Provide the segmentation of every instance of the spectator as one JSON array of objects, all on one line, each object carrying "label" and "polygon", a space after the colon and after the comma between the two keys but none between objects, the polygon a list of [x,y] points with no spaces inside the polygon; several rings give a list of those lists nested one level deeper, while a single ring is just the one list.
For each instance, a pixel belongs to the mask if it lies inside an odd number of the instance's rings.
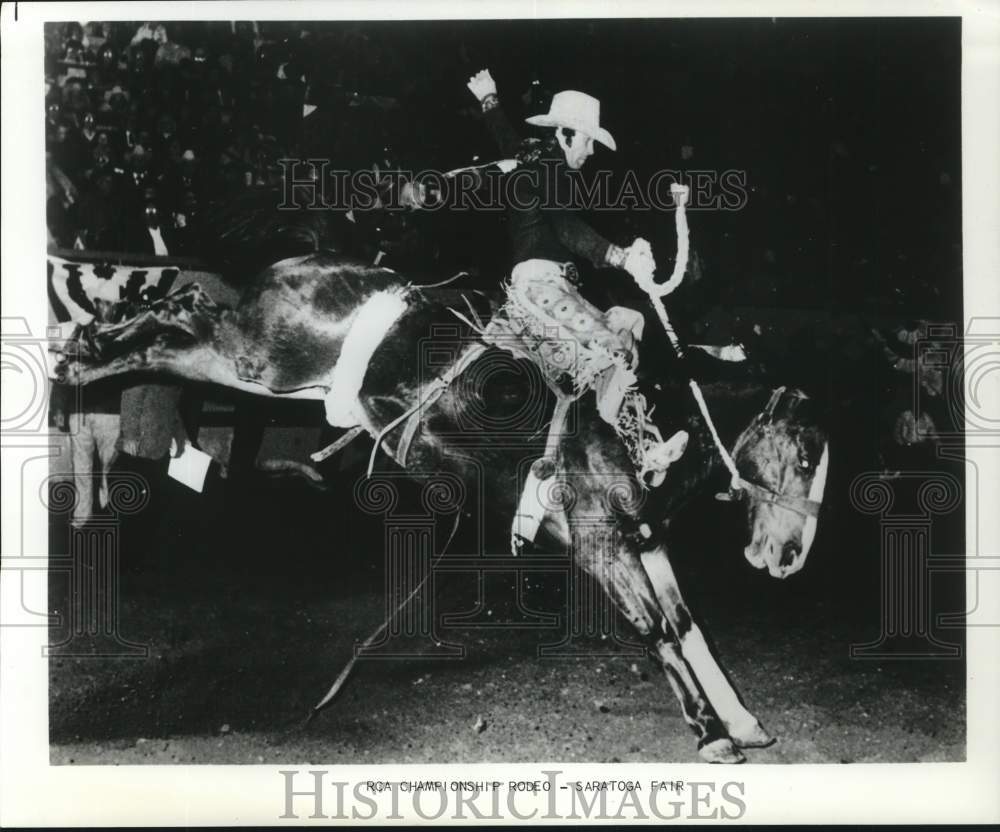
[{"label": "spectator", "polygon": [[[120,415],[121,392],[119,384],[115,379],[86,386],[80,392],[81,400],[79,409],[70,413],[68,423],[74,478],[77,494],[71,522],[74,527],[80,528],[92,519],[94,511],[94,484],[99,478],[98,501],[101,509],[106,508],[108,501],[108,476],[116,450],[116,446],[120,431]],[[95,473],[94,461],[95,454],[99,462]]]},{"label": "spectator", "polygon": [[180,414],[181,386],[174,384],[151,383],[138,385],[124,390],[121,395],[120,434],[111,479],[127,480],[133,486],[137,476],[148,499],[137,513],[124,515],[121,519],[122,550],[133,569],[147,559],[156,541],[163,539],[160,524],[172,515],[169,509],[170,493],[168,475],[169,456],[173,446],[175,455],[183,452],[186,445],[186,434]]},{"label": "spectator", "polygon": [[68,176],[73,180],[83,172],[86,149],[77,130],[70,120],[64,118],[59,124],[56,130],[52,147],[52,161]]},{"label": "spectator", "polygon": [[91,76],[97,88],[102,88],[113,84],[119,73],[119,56],[114,46],[110,43],[105,42],[97,52],[97,62]]},{"label": "spectator", "polygon": [[62,96],[63,112],[72,117],[75,126],[79,126],[83,116],[86,112],[92,109],[93,105],[89,86],[83,78],[73,78],[66,81],[63,87]]},{"label": "spectator", "polygon": [[49,234],[49,244],[67,248],[73,245],[75,232],[74,216],[78,191],[71,181],[51,158],[51,154],[47,154],[47,173],[46,216]]},{"label": "spectator", "polygon": [[[123,153],[127,154],[132,152],[139,143],[138,134],[138,115],[134,113],[129,113],[125,118],[124,127],[121,140],[121,149]],[[121,89],[116,87],[115,89]]]},{"label": "spectator", "polygon": [[126,245],[128,252],[167,256],[178,249],[174,228],[161,217],[160,210],[155,200],[155,193],[147,189],[141,222],[130,222]]},{"label": "spectator", "polygon": [[46,110],[46,131],[47,143],[53,141],[58,128],[62,122],[61,115],[61,92],[56,93],[50,93],[50,98]]},{"label": "spectator", "polygon": [[144,22],[137,30],[130,43],[131,46],[139,45],[145,40],[151,40],[157,43],[158,45],[168,43],[168,38],[166,29],[163,23]]},{"label": "spectator", "polygon": [[[201,253],[200,220],[207,206],[251,185],[276,184],[281,173],[276,159],[301,156],[305,149],[334,160],[341,167],[368,167],[371,148],[383,145],[382,136],[372,138],[372,126],[380,120],[358,104],[364,96],[346,96],[337,81],[350,68],[352,84],[364,92],[363,83],[387,83],[383,58],[366,52],[374,48],[360,27],[324,36],[291,24],[196,26],[150,22],[139,23],[50,24],[45,27],[46,135],[51,181],[46,205],[51,243],[63,246],[130,248],[138,252],[172,251],[197,256]],[[319,111],[304,121],[302,114],[307,86]],[[334,56],[342,41],[354,57]],[[145,192],[157,189],[151,200]]]},{"label": "spectator", "polygon": [[99,133],[97,129],[96,119],[92,111],[87,111],[83,116],[79,135],[85,152],[91,157],[98,141]]},{"label": "spectator", "polygon": [[174,223],[174,236],[177,253],[184,256],[198,256],[202,249],[203,242],[202,237],[201,213],[197,195],[192,191],[188,191],[183,194],[173,217]]},{"label": "spectator", "polygon": [[[124,116],[128,109],[130,101],[129,93],[119,84],[116,84],[104,93],[104,99],[110,111],[115,114],[120,118]],[[128,146],[133,146],[134,142]]]},{"label": "spectator", "polygon": [[97,22],[88,22],[83,28],[82,42],[84,46],[88,51],[98,55],[108,41],[110,34],[110,24]]},{"label": "spectator", "polygon": [[192,192],[197,191],[199,186],[197,179],[199,167],[199,162],[193,150],[189,148],[182,155],[178,169],[178,179],[177,184],[179,189],[184,192]]},{"label": "spectator", "polygon": [[157,134],[155,138],[154,152],[159,151],[165,155],[165,152],[170,143],[176,139],[177,125],[173,116],[169,113],[164,112],[159,118],[157,124]]},{"label": "spectator", "polygon": [[143,144],[137,144],[126,157],[126,165],[128,172],[127,180],[131,191],[136,194],[156,184],[156,178],[152,169],[152,154]]},{"label": "spectator", "polygon": [[[94,187],[81,199],[81,206],[78,236],[85,248],[100,251],[112,251],[127,250],[127,246],[121,231],[123,225],[121,200],[116,198],[116,191],[113,171],[107,167],[102,165],[93,175]],[[94,152],[101,153],[99,148]]]}]

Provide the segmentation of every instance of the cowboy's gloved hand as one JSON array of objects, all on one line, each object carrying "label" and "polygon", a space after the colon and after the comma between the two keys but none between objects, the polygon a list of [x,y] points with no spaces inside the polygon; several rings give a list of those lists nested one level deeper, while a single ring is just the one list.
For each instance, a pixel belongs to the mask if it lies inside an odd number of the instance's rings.
[{"label": "cowboy's gloved hand", "polygon": [[489,95],[497,95],[497,89],[496,84],[488,69],[484,69],[472,76],[466,85],[481,103]]},{"label": "cowboy's gloved hand", "polygon": [[400,202],[405,207],[417,209],[436,205],[440,198],[440,190],[431,188],[420,182],[405,182],[400,189]]},{"label": "cowboy's gloved hand", "polygon": [[636,281],[639,286],[645,290],[653,284],[656,265],[649,242],[642,238],[637,238],[627,250],[623,267]]}]

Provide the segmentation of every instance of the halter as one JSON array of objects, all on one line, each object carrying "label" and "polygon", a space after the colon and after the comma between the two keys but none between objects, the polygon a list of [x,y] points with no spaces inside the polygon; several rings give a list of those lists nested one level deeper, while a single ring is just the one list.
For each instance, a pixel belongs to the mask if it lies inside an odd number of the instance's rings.
[{"label": "halter", "polygon": [[[761,484],[748,479],[737,473],[728,492],[716,493],[716,499],[723,501],[740,501],[747,499],[753,501],[770,503],[797,513],[805,517],[818,517],[821,503],[807,498],[788,495],[775,491]],[[755,419],[751,428],[760,430],[774,442],[773,431],[775,410],[786,392],[786,387],[782,386],[774,390],[766,408]],[[797,398],[805,398],[802,394],[796,393]]]}]

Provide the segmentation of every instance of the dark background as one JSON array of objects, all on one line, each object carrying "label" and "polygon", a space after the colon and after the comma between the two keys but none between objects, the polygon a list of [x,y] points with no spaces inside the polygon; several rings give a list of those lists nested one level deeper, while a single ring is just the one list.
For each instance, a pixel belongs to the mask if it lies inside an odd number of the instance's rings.
[{"label": "dark background", "polygon": [[[464,83],[478,69],[490,68],[514,123],[547,108],[546,94],[566,88],[585,90],[602,101],[601,121],[617,139],[618,152],[599,149],[586,169],[635,170],[641,181],[657,170],[746,170],[749,200],[740,212],[690,212],[691,240],[699,262],[670,302],[671,315],[688,340],[714,343],[741,340],[773,379],[800,385],[824,402],[831,434],[831,471],[818,536],[806,569],[781,584],[745,564],[738,509],[706,499],[695,502],[671,528],[673,556],[692,609],[729,638],[727,650],[780,648],[808,684],[795,694],[808,698],[824,681],[816,666],[835,666],[845,702],[862,674],[864,691],[897,689],[935,701],[945,722],[963,707],[942,677],[963,688],[962,661],[886,662],[886,677],[876,676],[875,665],[848,661],[848,645],[877,639],[883,598],[881,521],[858,511],[847,496],[853,478],[867,471],[948,472],[964,480],[963,466],[938,457],[936,444],[902,445],[892,439],[893,419],[916,398],[916,380],[889,368],[871,334],[925,322],[962,321],[960,23],[958,19],[867,19],[642,20],[261,24],[275,54],[262,56],[231,42],[228,25],[167,24],[173,38],[238,55],[233,77],[254,104],[234,113],[282,136],[291,149],[304,143],[301,126],[265,107],[270,66],[295,54],[324,96],[347,90],[398,98],[398,108],[376,116],[364,111],[329,135],[365,137],[375,158],[385,145],[410,169],[450,168],[497,156]],[[219,484],[198,502],[179,495],[178,521],[146,560],[153,577],[136,579],[137,592],[157,596],[157,572],[168,572],[176,597],[216,598],[242,622],[248,597],[273,617],[281,604],[312,604],[382,592],[382,521],[352,512],[353,486],[368,458],[364,447],[330,468],[330,492],[268,482]],[[420,266],[447,275],[454,267],[473,268],[487,285],[496,285],[510,267],[501,218],[444,211],[410,218],[420,234],[434,241],[434,254]],[[668,263],[676,245],[671,213],[607,212],[588,217],[611,241],[626,244],[638,234],[652,239],[659,263]],[[964,610],[964,574],[935,574],[931,628],[948,642],[962,643],[961,628],[939,629],[935,614]],[[619,272],[589,274],[586,292],[596,300],[640,306],[642,299]],[[931,554],[964,552],[962,506],[932,524]],[[946,395],[927,404],[942,431],[956,424]],[[276,419],[317,423],[319,412],[290,404]],[[82,725],[67,709],[53,736],[69,741]],[[330,159],[364,158],[354,146],[347,152],[331,137]],[[289,46],[305,28],[315,45],[308,56]],[[662,346],[652,331],[642,357],[649,366]],[[898,511],[914,510],[914,492],[902,486]],[[461,608],[473,590],[464,584],[449,601]],[[235,691],[227,700],[236,712],[246,703]],[[219,715],[207,703],[203,728]],[[180,731],[165,715],[157,724]],[[836,710],[846,725],[858,717]]]},{"label": "dark background", "polygon": [[[693,246],[704,263],[704,300],[715,303],[849,310],[885,310],[952,320],[961,314],[960,19],[776,19],[709,20],[420,21],[351,23],[260,22],[257,38],[248,23],[164,23],[169,38],[198,57],[163,63],[128,43],[139,23],[115,23],[106,45],[112,70],[89,70],[90,95],[62,92],[62,119],[72,130],[88,109],[114,133],[130,125],[153,153],[161,207],[170,207],[171,147],[157,134],[161,117],[172,117],[177,151],[196,150],[201,210],[240,194],[244,171],[268,182],[275,156],[322,155],[336,168],[368,168],[386,153],[407,170],[448,169],[497,157],[465,82],[478,69],[490,67],[510,117],[528,135],[540,135],[521,118],[547,110],[549,95],[566,87],[585,91],[601,99],[602,122],[617,139],[618,153],[600,148],[585,170],[634,171],[641,183],[658,170],[746,171],[749,198],[744,211],[702,212],[692,219]],[[476,266],[490,277],[506,273],[506,241],[495,216],[436,212],[410,218],[434,242],[435,258],[417,266]],[[638,233],[651,239],[662,260],[673,254],[673,219],[656,212],[615,211],[590,219],[615,242],[628,243]],[[59,57],[69,40],[61,23],[47,26],[47,76],[55,85],[67,64]],[[132,94],[122,112],[104,112],[101,93],[114,82]],[[112,142],[112,162],[125,166],[129,148]],[[77,182],[87,191],[92,171],[83,160]],[[302,101],[318,103],[320,111],[302,120]],[[211,254],[211,239],[184,253]],[[376,95],[393,99],[386,108],[370,103]],[[284,63],[290,79],[277,80],[277,67]]]},{"label": "dark background", "polygon": [[[481,66],[490,66],[511,116],[529,115],[517,97],[536,79],[553,92],[567,87],[587,91],[602,100],[602,121],[618,140],[618,153],[600,150],[588,165],[636,170],[640,179],[660,169],[746,170],[750,193],[746,211],[692,216],[693,239],[720,302],[850,309],[899,304],[925,315],[959,316],[961,295],[960,28],[959,20],[844,19],[754,20],[553,21],[409,26],[405,36],[411,50],[426,47],[425,56],[440,66],[416,83],[425,100],[424,114],[447,123],[447,113],[469,98],[463,80]],[[672,251],[673,225],[661,216],[609,216],[597,225],[627,241],[625,223]],[[488,139],[473,122],[463,127],[488,159]],[[684,143],[695,150],[690,161],[680,158]],[[464,44],[463,61],[454,60],[455,43]]]}]

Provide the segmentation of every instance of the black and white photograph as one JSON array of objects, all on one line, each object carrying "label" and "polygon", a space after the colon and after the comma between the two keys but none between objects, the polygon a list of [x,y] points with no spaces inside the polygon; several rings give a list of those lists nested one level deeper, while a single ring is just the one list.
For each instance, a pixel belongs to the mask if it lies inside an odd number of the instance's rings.
[{"label": "black and white photograph", "polygon": [[[999,589],[993,511],[1000,329],[997,235],[997,14],[931,3],[925,15],[874,2],[861,13],[730,3],[709,13],[624,3],[619,13],[474,4],[423,12],[387,4],[124,4],[4,6],[4,588],[4,699],[33,703],[32,763],[59,778],[127,776],[160,794],[159,817],[187,823],[507,819],[586,820],[803,820],[809,813],[749,782],[803,771],[819,801],[858,821],[909,818],[936,796],[911,783],[965,783],[965,808],[926,808],[924,819],[996,820],[997,719],[980,713],[995,697]],[[81,786],[48,807],[11,811],[17,824],[145,819],[136,806],[105,807]],[[248,791],[245,815],[222,793],[196,793],[219,804],[200,816],[189,780],[201,772]],[[14,706],[2,715],[9,737],[29,742],[28,722]],[[55,806],[86,801],[84,816]],[[19,766],[5,750],[5,780]]]}]

